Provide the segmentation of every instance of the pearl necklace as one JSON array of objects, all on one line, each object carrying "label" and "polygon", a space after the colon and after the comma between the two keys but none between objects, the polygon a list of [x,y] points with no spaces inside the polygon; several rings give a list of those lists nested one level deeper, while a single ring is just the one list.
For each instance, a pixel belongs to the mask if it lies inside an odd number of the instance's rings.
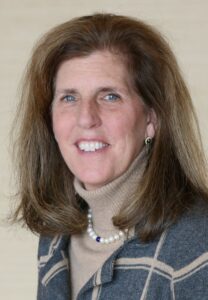
[{"label": "pearl necklace", "polygon": [[100,236],[96,234],[96,233],[93,228],[92,214],[92,210],[90,209],[88,209],[88,216],[87,214],[88,219],[88,223],[87,232],[90,238],[91,238],[97,242],[103,244],[109,244],[119,240],[122,238],[124,238],[124,232],[120,230],[117,234],[111,235],[110,237],[106,238]]}]

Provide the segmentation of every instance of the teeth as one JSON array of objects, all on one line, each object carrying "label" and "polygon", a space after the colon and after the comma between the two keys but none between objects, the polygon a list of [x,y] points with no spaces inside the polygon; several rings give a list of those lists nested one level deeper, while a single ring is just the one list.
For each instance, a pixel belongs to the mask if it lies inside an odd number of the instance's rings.
[{"label": "teeth", "polygon": [[78,145],[79,149],[86,152],[93,152],[97,150],[101,149],[107,146],[107,144],[100,142],[96,141],[94,142],[80,142]]}]

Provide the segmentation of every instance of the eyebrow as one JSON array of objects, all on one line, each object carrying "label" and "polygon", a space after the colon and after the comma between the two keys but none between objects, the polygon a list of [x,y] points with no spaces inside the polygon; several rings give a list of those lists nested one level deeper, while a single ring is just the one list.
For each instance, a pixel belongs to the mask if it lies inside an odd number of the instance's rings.
[{"label": "eyebrow", "polygon": [[106,87],[102,87],[98,88],[96,92],[98,93],[101,92],[112,92],[119,91],[123,91],[123,88],[122,90],[114,87],[108,86]]},{"label": "eyebrow", "polygon": [[55,92],[54,97],[55,97],[60,94],[65,94],[63,95],[68,94],[77,94],[78,92],[78,90],[71,88],[73,89],[68,88],[67,89],[63,89],[55,90]]}]

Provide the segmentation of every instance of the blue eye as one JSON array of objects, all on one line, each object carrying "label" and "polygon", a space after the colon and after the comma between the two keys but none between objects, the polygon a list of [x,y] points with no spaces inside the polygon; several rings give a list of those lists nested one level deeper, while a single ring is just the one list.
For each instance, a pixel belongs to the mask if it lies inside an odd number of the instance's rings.
[{"label": "blue eye", "polygon": [[120,100],[120,96],[116,94],[112,93],[109,94],[104,97],[104,99],[110,102],[113,102],[118,100],[119,98]]},{"label": "blue eye", "polygon": [[63,100],[66,102],[74,102],[76,99],[76,97],[72,95],[67,95],[63,97]]}]

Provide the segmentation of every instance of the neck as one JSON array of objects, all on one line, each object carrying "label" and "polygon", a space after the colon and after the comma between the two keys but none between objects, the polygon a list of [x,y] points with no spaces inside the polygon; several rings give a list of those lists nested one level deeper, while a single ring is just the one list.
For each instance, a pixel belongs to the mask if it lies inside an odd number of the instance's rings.
[{"label": "neck", "polygon": [[98,189],[92,191],[85,190],[81,182],[76,178],[74,180],[74,186],[76,191],[87,203],[92,210],[93,222],[94,229],[101,234],[107,234],[115,232],[115,227],[112,220],[113,216],[118,215],[123,205],[127,199],[133,195],[137,189],[146,164],[145,153],[143,150],[136,158],[132,163],[126,172],[116,179],[110,183]]}]

